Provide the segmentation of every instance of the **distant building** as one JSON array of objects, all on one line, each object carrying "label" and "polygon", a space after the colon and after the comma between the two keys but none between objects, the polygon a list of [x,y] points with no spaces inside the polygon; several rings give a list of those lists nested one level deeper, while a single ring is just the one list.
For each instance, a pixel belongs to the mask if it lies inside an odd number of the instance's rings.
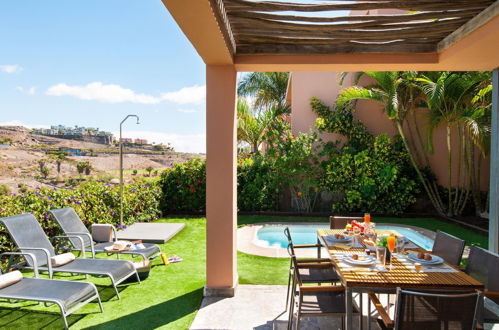
[{"label": "distant building", "polygon": [[145,139],[136,138],[134,141],[135,144],[144,145],[148,144],[148,141]]},{"label": "distant building", "polygon": [[131,138],[122,138],[119,140],[123,143],[133,143],[133,139]]},{"label": "distant building", "polygon": [[39,128],[32,129],[34,134],[57,137],[58,138],[70,139],[79,140],[104,144],[110,144],[113,142],[114,138],[112,133],[104,131],[100,131],[98,128],[90,127],[83,127],[75,125],[74,127],[70,127],[62,125],[52,125],[50,128],[51,129]]}]

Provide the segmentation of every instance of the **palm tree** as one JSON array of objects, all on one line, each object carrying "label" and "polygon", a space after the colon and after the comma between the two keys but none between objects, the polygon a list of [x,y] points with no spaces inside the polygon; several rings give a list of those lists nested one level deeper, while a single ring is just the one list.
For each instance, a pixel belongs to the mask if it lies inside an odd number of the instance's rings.
[{"label": "palm tree", "polygon": [[[482,73],[464,72],[445,72],[431,72],[423,74],[416,79],[419,87],[426,96],[426,106],[430,111],[428,137],[428,149],[433,152],[433,131],[441,125],[445,125],[446,131],[447,159],[448,172],[447,181],[447,194],[448,202],[447,215],[453,215],[460,214],[465,207],[472,184],[474,180],[472,175],[475,167],[474,158],[474,148],[471,144],[472,140],[478,142],[483,139],[484,127],[481,122],[480,115],[472,105],[472,101],[478,85],[482,82],[484,77]],[[453,194],[452,181],[453,164],[452,159],[453,150],[451,141],[454,133],[453,129],[457,130],[459,137],[458,153],[457,182]]]},{"label": "palm tree", "polygon": [[[389,119],[393,120],[400,136],[409,156],[410,161],[424,189],[433,205],[438,213],[443,215],[445,213],[443,204],[438,193],[438,188],[435,183],[426,176],[421,170],[410,147],[403,128],[404,122],[409,112],[417,106],[421,94],[415,84],[416,72],[381,72],[368,71],[364,72],[360,72],[355,75],[354,83],[357,84],[361,77],[365,75],[369,76],[375,83],[364,87],[355,86],[347,88],[341,91],[336,100],[336,106],[341,109],[346,106],[351,106],[357,100],[361,99],[372,100],[382,104]],[[340,82],[346,77],[347,73],[341,73]]]},{"label": "palm tree", "polygon": [[239,98],[237,101],[237,113],[238,117],[237,126],[237,133],[238,141],[242,141],[248,143],[251,148],[251,152],[255,155],[258,151],[260,146],[264,139],[265,132],[270,124],[274,119],[275,115],[274,108],[270,108],[269,110],[265,110],[258,113],[253,112],[247,100],[243,98]]},{"label": "palm tree", "polygon": [[289,112],[289,107],[286,103],[286,95],[289,76],[289,72],[254,72],[243,75],[238,84],[237,92],[240,97],[252,97],[254,100],[254,107],[258,110],[274,108],[277,116],[278,115]]}]

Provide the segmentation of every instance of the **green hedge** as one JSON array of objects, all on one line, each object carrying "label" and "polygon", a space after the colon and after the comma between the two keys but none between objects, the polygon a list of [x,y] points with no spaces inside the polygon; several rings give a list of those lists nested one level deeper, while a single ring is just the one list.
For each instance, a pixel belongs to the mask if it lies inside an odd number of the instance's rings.
[{"label": "green hedge", "polygon": [[[196,159],[180,164],[175,164],[174,168],[165,170],[162,174],[160,181],[162,192],[161,209],[164,214],[175,212],[204,212],[206,203],[206,164],[204,160]],[[237,172],[238,184],[238,207],[240,211],[260,211],[277,210],[277,205],[279,194],[278,186],[275,175],[275,171],[270,163],[266,162],[260,155],[255,158],[239,159]]]},{"label": "green hedge", "polygon": [[[88,182],[73,190],[68,190],[53,188],[39,188],[25,193],[4,195],[0,197],[0,217],[6,217],[26,213],[32,213],[39,221],[46,233],[50,236],[55,235],[59,230],[57,223],[50,216],[47,210],[65,207],[73,207],[87,226],[93,223],[109,223],[119,226],[119,187],[107,184]],[[158,218],[160,214],[159,208],[160,192],[158,184],[152,181],[131,184],[124,187],[124,225],[140,221],[150,221]],[[0,226],[0,250],[12,248],[10,239],[4,228]]]}]

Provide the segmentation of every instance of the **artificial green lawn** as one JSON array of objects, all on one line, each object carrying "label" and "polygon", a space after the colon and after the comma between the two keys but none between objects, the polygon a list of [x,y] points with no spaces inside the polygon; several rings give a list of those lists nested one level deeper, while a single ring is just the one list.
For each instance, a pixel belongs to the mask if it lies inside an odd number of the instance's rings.
[{"label": "artificial green lawn", "polygon": [[[202,291],[205,280],[205,218],[168,218],[160,221],[165,222],[184,222],[187,226],[177,235],[165,244],[161,245],[161,249],[169,255],[175,254],[181,256],[185,261],[164,266],[159,259],[155,259],[149,278],[139,284],[120,285],[122,300],[117,300],[112,289],[108,286],[109,280],[89,277],[89,280],[97,284],[103,301],[104,313],[99,313],[97,304],[91,303],[67,318],[73,329],[121,329],[125,328],[146,329],[154,328],[169,329],[188,329],[202,301]],[[40,304],[24,303],[12,304],[0,303],[0,328],[22,329],[27,328],[60,328],[64,325],[55,306],[47,308]],[[287,284],[288,259],[269,258],[250,255],[238,252],[238,264],[239,284]],[[486,237],[464,229],[459,226],[432,219],[424,219],[376,218],[376,222],[397,223],[418,226],[433,230],[440,229],[465,239],[468,244],[472,243],[487,247]],[[319,218],[253,216],[239,216],[239,225],[266,222],[317,222],[327,220]],[[82,276],[58,278],[85,280]],[[29,310],[41,311],[35,313]]]}]

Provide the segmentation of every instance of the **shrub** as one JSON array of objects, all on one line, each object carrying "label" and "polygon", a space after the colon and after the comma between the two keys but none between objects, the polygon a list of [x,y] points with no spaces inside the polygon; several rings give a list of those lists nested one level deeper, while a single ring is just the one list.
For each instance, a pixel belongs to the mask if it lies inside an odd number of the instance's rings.
[{"label": "shrub", "polygon": [[27,188],[26,184],[22,183],[19,183],[18,186],[19,192],[24,193],[28,191],[28,186]]},{"label": "shrub", "polygon": [[11,192],[9,187],[5,184],[1,184],[0,187],[0,195],[7,195]]},{"label": "shrub", "polygon": [[400,137],[396,136],[393,142],[385,133],[374,137],[368,132],[364,124],[353,118],[353,108],[331,109],[315,97],[311,101],[312,109],[317,113],[318,117],[316,124],[319,130],[343,135],[349,140],[342,146],[337,142],[331,142],[324,144],[321,155],[325,159],[320,163],[325,172],[322,182],[322,189],[338,193],[343,196],[342,201],[332,204],[332,210],[336,212],[368,212],[388,214],[399,214],[416,201],[416,195],[419,191],[415,178],[415,174],[409,162],[409,157],[402,144]]},{"label": "shrub", "polygon": [[206,188],[206,174],[205,170],[206,166],[205,161],[200,159],[193,159],[181,164],[177,163],[173,168],[163,171],[160,181],[160,185],[162,190],[161,209],[163,213],[172,212],[187,212],[191,211],[196,212],[205,212]]},{"label": "shrub", "polygon": [[238,166],[237,174],[238,186],[238,209],[241,211],[269,211],[278,209],[279,189],[278,177],[276,173],[275,168],[265,157],[259,156],[255,158],[238,159]]},{"label": "shrub", "polygon": [[[73,207],[87,226],[93,223],[109,223],[119,225],[119,187],[95,182],[88,182],[73,190],[68,190],[53,188],[40,188],[21,194],[13,194],[0,196],[0,218],[25,213],[32,213],[39,221],[46,233],[50,236],[55,235],[59,229],[57,225],[49,215],[48,210],[64,207]],[[159,199],[160,193],[156,183],[151,182],[126,185],[124,189],[124,223],[129,224],[140,221],[150,221],[156,219],[160,215],[159,208]],[[12,245],[6,233],[3,229],[0,233],[0,250],[11,249]]]},{"label": "shrub", "polygon": [[[206,204],[206,170],[205,160],[195,159],[182,164],[175,164],[173,168],[163,171],[160,181],[161,188],[163,193],[161,203],[161,209],[163,213],[174,212],[204,212]],[[238,160],[238,172],[237,176],[238,182],[238,208],[242,211],[258,211],[277,210],[279,194],[279,190],[275,168],[272,163],[260,156],[253,159],[250,158]]]},{"label": "shrub", "polygon": [[[90,174],[91,165],[90,164],[88,161],[84,161],[80,162],[77,162],[76,166],[77,168],[78,173],[81,174],[85,173],[86,175]],[[88,174],[87,172],[88,170]]]}]

